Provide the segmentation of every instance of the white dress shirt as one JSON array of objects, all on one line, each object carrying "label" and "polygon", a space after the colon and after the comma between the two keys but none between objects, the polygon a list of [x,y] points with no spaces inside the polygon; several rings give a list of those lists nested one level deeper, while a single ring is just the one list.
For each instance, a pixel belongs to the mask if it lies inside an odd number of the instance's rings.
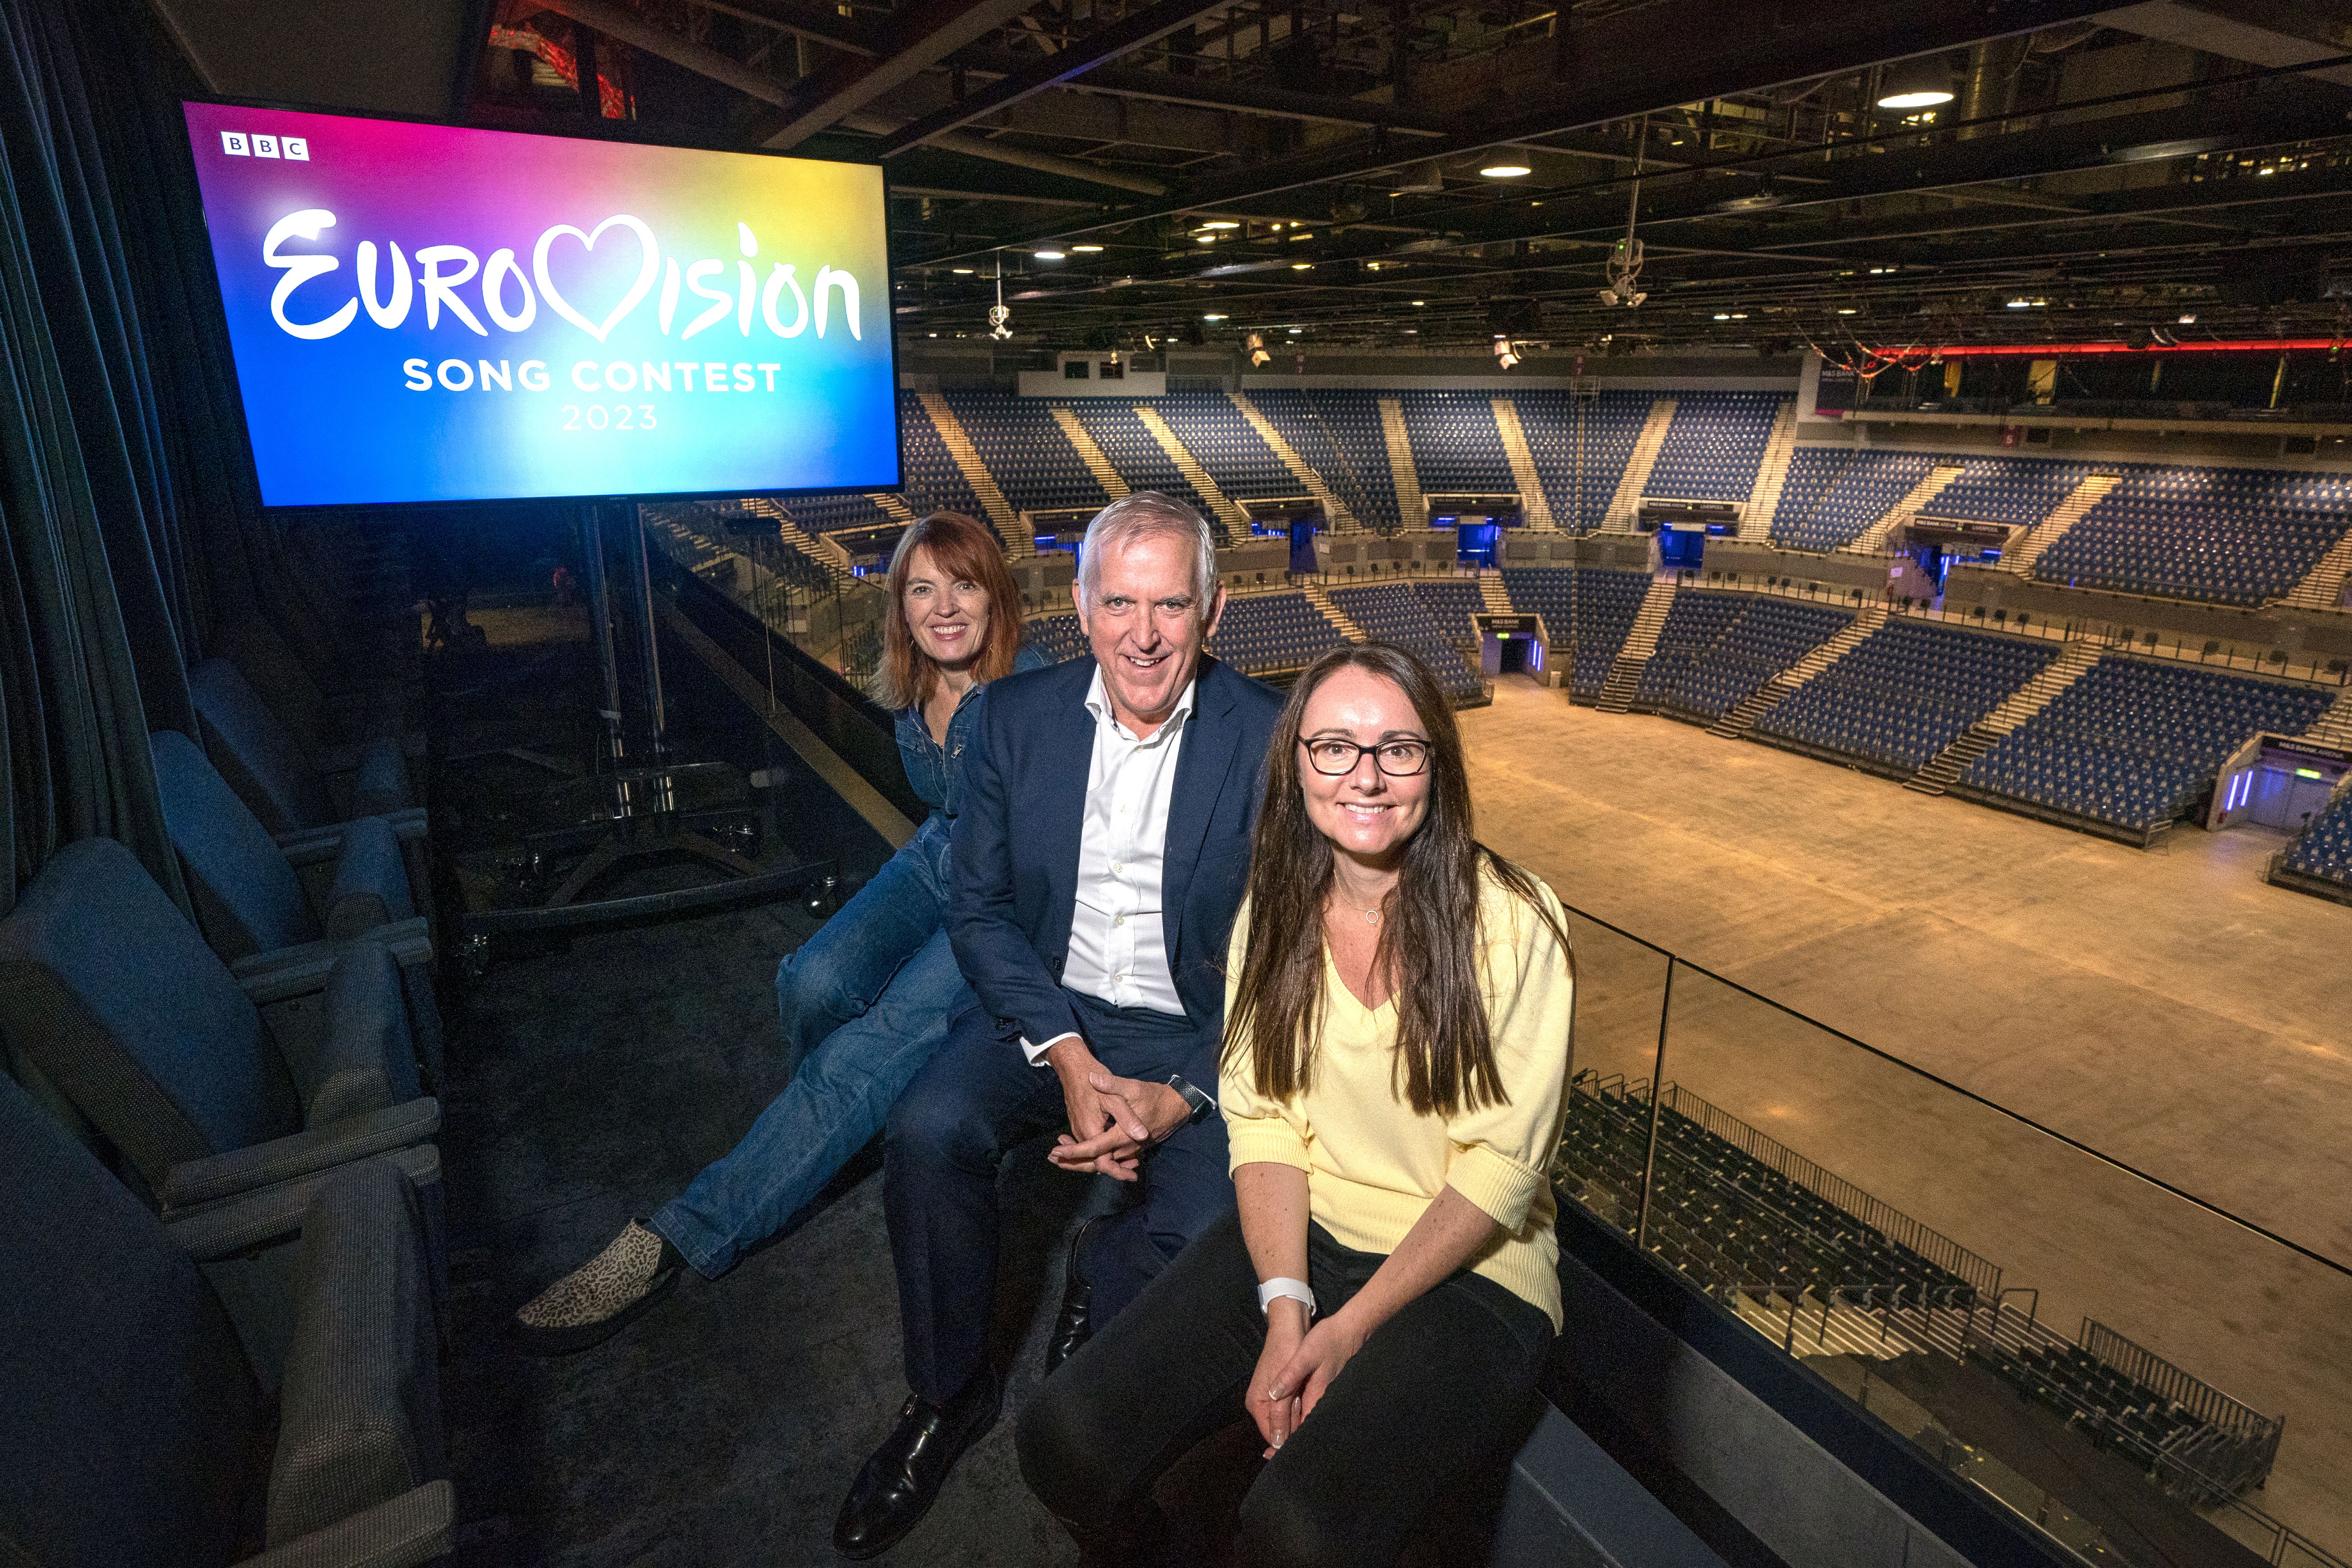
[{"label": "white dress shirt", "polygon": [[[1188,683],[1169,717],[1149,738],[1139,738],[1115,717],[1097,667],[1085,701],[1096,722],[1087,791],[1071,931],[1062,977],[1064,986],[1117,1007],[1145,1009],[1181,1016],[1185,1012],[1168,963],[1164,934],[1162,895],[1164,858],[1172,790],[1186,724],[1193,710],[1196,683]],[[1042,1043],[1021,1042],[1032,1065],[1043,1065],[1045,1051],[1066,1035]]]}]

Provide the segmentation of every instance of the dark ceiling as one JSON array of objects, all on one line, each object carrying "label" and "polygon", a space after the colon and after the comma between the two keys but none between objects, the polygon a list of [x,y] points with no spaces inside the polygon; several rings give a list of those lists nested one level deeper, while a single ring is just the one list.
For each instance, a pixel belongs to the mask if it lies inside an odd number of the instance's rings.
[{"label": "dark ceiling", "polygon": [[[1142,335],[1227,344],[1252,330],[1320,347],[1486,348],[1498,332],[1555,348],[1871,346],[1981,342],[2340,337],[2352,287],[2352,12],[2288,0],[2163,0],[2120,8],[2071,0],[1526,0],[1482,5],[1432,0],[991,0],[818,5],[804,0],[504,0],[476,14],[470,118],[488,123],[601,131],[886,162],[902,332],[979,336],[1000,264],[1017,343],[1139,347]],[[1631,210],[1643,253],[1636,307],[1597,300]],[[1877,106],[1917,75],[1954,96],[1931,110]],[[594,60],[595,92],[576,90],[582,51]]]}]

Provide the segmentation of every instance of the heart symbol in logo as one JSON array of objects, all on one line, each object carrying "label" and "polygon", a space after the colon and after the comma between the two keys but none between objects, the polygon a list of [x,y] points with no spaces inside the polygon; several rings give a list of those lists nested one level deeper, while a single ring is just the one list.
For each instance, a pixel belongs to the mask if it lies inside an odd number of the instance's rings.
[{"label": "heart symbol in logo", "polygon": [[[533,273],[541,296],[553,311],[604,343],[610,331],[652,289],[659,267],[658,245],[648,225],[629,215],[614,215],[604,219],[590,233],[567,224],[551,226],[540,236],[533,249]],[[559,237],[571,236],[592,251],[603,233],[617,225],[633,232],[641,246],[642,268],[635,282],[601,323],[592,322],[562,298],[550,277],[548,260],[551,246]]]}]

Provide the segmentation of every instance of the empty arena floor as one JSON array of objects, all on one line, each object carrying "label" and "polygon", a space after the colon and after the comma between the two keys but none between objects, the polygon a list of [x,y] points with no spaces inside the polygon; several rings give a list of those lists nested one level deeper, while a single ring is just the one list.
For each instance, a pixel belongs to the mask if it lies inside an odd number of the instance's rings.
[{"label": "empty arena floor", "polygon": [[[1463,713],[1485,839],[1543,876],[1566,902],[1872,1044],[1883,1051],[2339,1261],[2352,1255],[2352,910],[2266,885],[2261,876],[2277,835],[2181,829],[2146,852],[1656,717],[1601,714],[1522,679],[1505,679],[1491,708]],[[1978,1104],[1694,975],[1678,974],[1665,1076],[2004,1267],[2004,1283],[2038,1287],[2042,1319],[2069,1336],[2087,1313],[2288,1424],[2276,1476],[2256,1501],[2337,1551],[2352,1539],[2352,1510],[2339,1485],[2352,1454],[2352,1282]],[[1663,962],[1594,927],[1581,931],[1579,1065],[1646,1079],[1655,1052]]]}]

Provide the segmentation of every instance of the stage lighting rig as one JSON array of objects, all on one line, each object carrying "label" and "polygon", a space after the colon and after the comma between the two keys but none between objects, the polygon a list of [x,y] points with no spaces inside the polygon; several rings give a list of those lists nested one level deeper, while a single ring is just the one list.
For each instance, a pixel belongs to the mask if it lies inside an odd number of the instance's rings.
[{"label": "stage lighting rig", "polygon": [[1510,340],[1503,337],[1497,337],[1493,343],[1494,353],[1500,369],[1507,370],[1513,368],[1520,363],[1520,358]]},{"label": "stage lighting rig", "polygon": [[1643,263],[1643,246],[1635,233],[1638,217],[1640,183],[1645,149],[1647,116],[1643,116],[1636,142],[1636,156],[1629,196],[1627,234],[1613,247],[1605,265],[1609,284],[1596,295],[1602,304],[1630,308],[1640,306],[1648,296],[1637,287]]},{"label": "stage lighting rig", "polygon": [[1250,362],[1253,367],[1262,367],[1270,362],[1270,355],[1265,350],[1262,334],[1253,331],[1246,335],[1245,346],[1249,353]]},{"label": "stage lighting rig", "polygon": [[1004,304],[1002,290],[1002,258],[999,254],[995,272],[996,302],[989,311],[987,317],[990,326],[989,337],[997,341],[1009,341],[1013,335],[1009,324],[1011,312]]}]

